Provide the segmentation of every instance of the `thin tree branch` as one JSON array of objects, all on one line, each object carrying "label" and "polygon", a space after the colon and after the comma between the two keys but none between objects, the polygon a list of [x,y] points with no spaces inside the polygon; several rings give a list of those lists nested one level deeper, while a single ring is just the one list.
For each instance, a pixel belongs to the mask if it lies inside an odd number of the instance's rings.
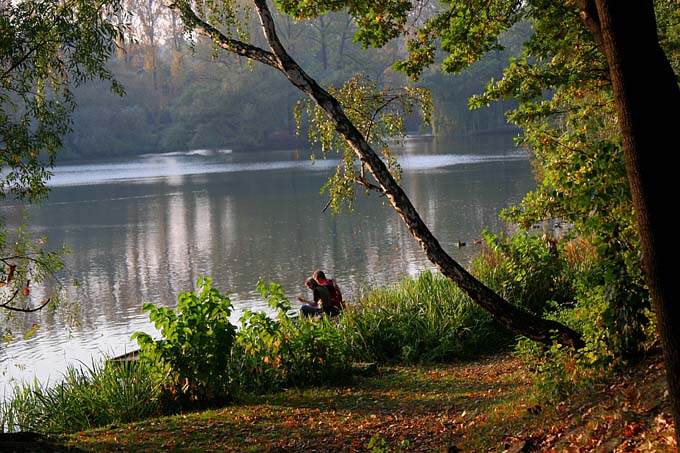
[{"label": "thin tree branch", "polygon": [[187,2],[181,1],[176,1],[166,5],[171,9],[179,13],[183,21],[189,25],[200,34],[209,38],[215,42],[222,48],[228,51],[262,63],[275,68],[281,70],[275,57],[272,53],[257,47],[229,37],[196,15]]},{"label": "thin tree branch", "polygon": [[50,303],[51,299],[47,298],[40,306],[32,308],[21,308],[8,305],[8,302],[0,305],[0,308],[7,310],[16,312],[29,313],[36,312],[41,310]]}]

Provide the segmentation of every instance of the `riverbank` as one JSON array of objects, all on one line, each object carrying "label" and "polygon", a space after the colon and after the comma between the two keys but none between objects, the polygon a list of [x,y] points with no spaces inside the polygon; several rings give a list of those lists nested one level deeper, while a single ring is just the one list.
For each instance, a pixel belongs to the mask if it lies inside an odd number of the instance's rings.
[{"label": "riverbank", "polygon": [[[13,382],[58,382],[70,364],[88,364],[138,348],[129,338],[134,331],[153,333],[155,329],[141,306],[147,302],[174,308],[179,294],[195,289],[198,276],[212,276],[216,288],[229,292],[234,306],[234,323],[244,310],[269,311],[256,288],[258,277],[281,284],[290,300],[308,292],[302,282],[319,266],[337,281],[347,299],[353,302],[375,287],[396,283],[400,278],[434,268],[391,209],[383,205],[382,197],[358,197],[352,215],[335,215],[321,212],[329,199],[318,192],[332,172],[331,161],[318,160],[313,166],[303,155],[296,161],[294,150],[247,153],[234,152],[230,154],[178,156],[116,160],[95,165],[90,163],[56,168],[49,199],[39,208],[30,208],[31,229],[48,238],[55,249],[65,244],[73,251],[66,258],[64,281],[78,280],[78,287],[67,286],[66,299],[79,302],[79,327],[68,324],[68,316],[50,316],[36,313],[21,316],[24,326],[41,325],[37,333],[25,342],[17,330],[17,341],[3,345],[0,367],[4,373],[0,388],[7,395]],[[496,142],[491,140],[463,149],[455,142],[413,141],[403,175],[413,191],[412,202],[427,207],[427,216],[438,219],[432,230],[459,263],[466,267],[479,248],[471,245],[483,229],[495,232],[507,231],[497,214],[512,200],[518,200],[536,184],[528,160],[516,152],[510,139]],[[5,207],[4,215],[13,216],[7,227],[17,228],[25,212]],[[327,238],[312,249],[299,246],[310,237]],[[32,282],[32,295],[43,292]],[[457,240],[468,242],[468,247],[456,247]]]},{"label": "riverbank", "polygon": [[230,451],[246,452],[339,451],[353,452],[374,451],[483,452],[492,451],[523,452],[537,451],[610,452],[678,452],[673,443],[673,427],[665,394],[664,374],[660,356],[654,356],[603,383],[586,388],[556,405],[541,401],[535,392],[530,370],[517,358],[508,355],[485,358],[474,362],[445,365],[378,368],[374,374],[359,377],[350,385],[335,388],[292,390],[269,396],[258,397],[236,406],[83,432],[60,439],[42,439],[53,442],[51,449],[25,448],[30,442],[14,442],[15,451],[142,451],[183,451],[187,452]]}]

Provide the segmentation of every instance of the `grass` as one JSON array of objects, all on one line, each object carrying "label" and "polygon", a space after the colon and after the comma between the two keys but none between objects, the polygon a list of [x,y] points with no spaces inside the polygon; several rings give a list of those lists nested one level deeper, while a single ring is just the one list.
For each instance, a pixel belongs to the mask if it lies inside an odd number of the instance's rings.
[{"label": "grass", "polygon": [[7,432],[24,431],[61,432],[141,419],[158,412],[152,401],[154,395],[158,393],[148,374],[134,362],[94,364],[89,367],[69,367],[61,383],[53,386],[44,385],[36,381],[16,387],[12,399],[0,405],[0,427]]},{"label": "grass", "polygon": [[280,452],[305,451],[388,452],[405,451],[450,452],[530,451],[619,452],[677,452],[672,440],[673,426],[670,420],[663,370],[659,356],[654,356],[603,383],[589,387],[561,402],[549,405],[535,393],[530,370],[517,358],[505,355],[491,357],[468,363],[424,366],[398,366],[379,368],[376,374],[358,379],[350,386],[288,391],[277,394],[255,397],[236,406],[90,430],[63,437],[50,437],[54,449],[33,451],[57,451],[55,446],[97,452],[181,451],[186,452]]},{"label": "grass", "polygon": [[495,324],[490,315],[473,302],[450,280],[437,273],[423,272],[417,276],[404,278],[395,285],[374,289],[347,313],[343,314],[340,325],[344,338],[350,343],[352,354],[363,360],[393,363],[445,362],[454,358],[458,359],[474,357],[489,351],[495,351],[512,344],[513,338]]}]

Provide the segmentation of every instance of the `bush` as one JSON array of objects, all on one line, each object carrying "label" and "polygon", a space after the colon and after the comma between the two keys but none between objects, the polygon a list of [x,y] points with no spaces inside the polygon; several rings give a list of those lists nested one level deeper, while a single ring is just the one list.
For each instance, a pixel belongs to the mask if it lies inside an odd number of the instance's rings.
[{"label": "bush", "polygon": [[335,321],[327,317],[316,319],[301,318],[297,319],[286,316],[291,308],[289,301],[284,297],[282,288],[278,284],[270,283],[268,287],[260,281],[258,288],[270,307],[277,310],[278,314],[275,320],[270,318],[263,313],[246,312],[241,319],[241,327],[237,335],[237,345],[232,352],[237,382],[241,388],[247,391],[269,391],[290,386],[304,387],[318,385],[331,385],[343,382],[351,375],[350,352],[349,346],[336,327]]},{"label": "bush", "polygon": [[479,256],[473,262],[472,272],[488,286],[510,302],[536,315],[541,316],[555,307],[571,303],[574,296],[571,276],[559,251],[557,241],[548,235],[519,234],[509,237],[502,235],[496,236],[483,232],[486,244]]},{"label": "bush", "polygon": [[197,402],[214,404],[232,399],[243,393],[272,391],[288,386],[306,386],[339,383],[348,376],[351,370],[347,345],[325,317],[319,321],[289,319],[286,315],[291,307],[279,284],[258,282],[258,288],[270,307],[276,311],[275,319],[263,312],[245,311],[240,320],[240,329],[229,322],[232,306],[229,298],[211,287],[211,280],[207,278],[198,280],[199,293],[189,292],[180,295],[177,311],[145,304],[144,308],[161,333],[163,339],[155,340],[141,331],[134,334],[142,350],[142,360],[152,365],[155,379],[165,387],[167,397],[182,405]]},{"label": "bush", "polygon": [[548,348],[525,339],[519,341],[516,350],[536,371],[534,377],[538,391],[548,400],[561,400],[581,387],[601,379],[617,367],[639,359],[646,350],[654,346],[656,337],[653,315],[650,310],[647,291],[640,282],[639,269],[626,263],[625,254],[620,255],[612,254],[611,249],[598,240],[590,241],[582,237],[574,237],[556,244],[557,256],[561,263],[553,268],[559,273],[552,278],[556,281],[570,282],[569,290],[561,305],[546,299],[545,316],[567,325],[580,333],[586,346],[578,351],[562,348],[556,345]]},{"label": "bush", "polygon": [[164,384],[171,393],[178,393],[193,401],[220,400],[230,398],[232,389],[229,364],[230,353],[236,334],[236,327],[228,320],[233,308],[230,299],[211,287],[211,278],[200,278],[198,281],[199,293],[187,292],[180,294],[177,311],[147,303],[143,307],[163,337],[161,341],[154,341],[147,333],[139,332],[132,335],[132,339],[136,339],[140,347],[142,360],[152,363],[156,379]]}]

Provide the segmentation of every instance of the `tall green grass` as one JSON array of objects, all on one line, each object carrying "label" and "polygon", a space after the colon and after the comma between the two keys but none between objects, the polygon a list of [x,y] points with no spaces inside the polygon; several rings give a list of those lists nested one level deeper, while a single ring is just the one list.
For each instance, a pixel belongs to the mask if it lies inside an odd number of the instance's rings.
[{"label": "tall green grass", "polygon": [[46,433],[56,433],[71,432],[114,423],[124,423],[149,417],[158,414],[158,388],[150,378],[148,370],[134,362],[106,362],[82,367],[69,366],[60,384],[52,386],[38,382],[18,384],[14,389],[11,398],[0,405],[0,428],[2,432],[31,431]]},{"label": "tall green grass", "polygon": [[426,271],[416,277],[409,277],[392,286],[373,290],[344,314],[338,325],[346,341],[350,342],[352,352],[357,359],[363,360],[398,363],[449,361],[468,358],[509,346],[511,339],[509,334],[497,326],[490,316],[463,293],[454,283],[437,273]]}]

